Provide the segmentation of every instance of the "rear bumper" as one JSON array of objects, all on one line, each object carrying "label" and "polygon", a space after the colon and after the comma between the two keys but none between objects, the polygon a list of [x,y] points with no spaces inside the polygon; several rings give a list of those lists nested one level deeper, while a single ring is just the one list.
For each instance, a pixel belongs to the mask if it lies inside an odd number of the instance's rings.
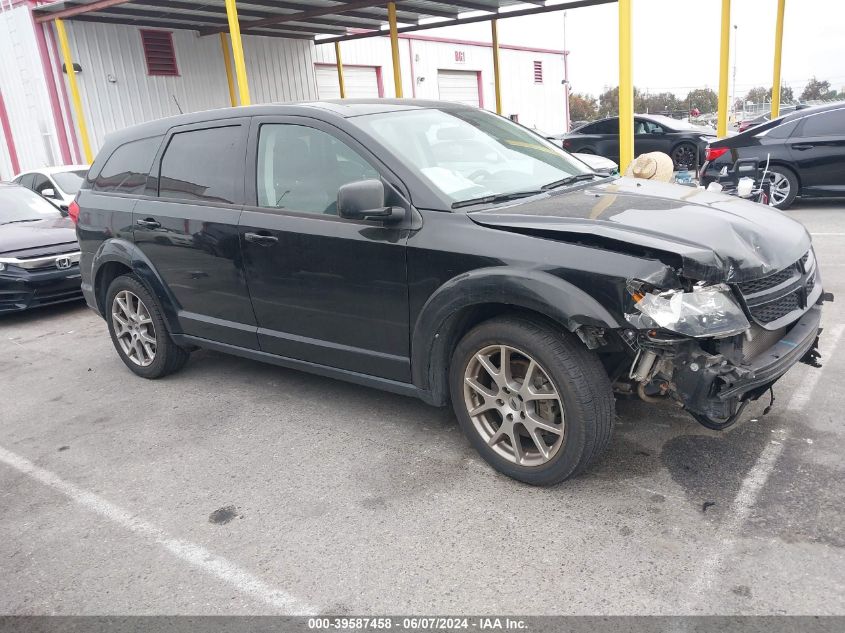
[{"label": "rear bumper", "polygon": [[12,313],[37,307],[82,299],[80,270],[78,264],[74,264],[69,268],[61,271],[55,268],[27,270],[10,267],[0,273],[0,314]]}]

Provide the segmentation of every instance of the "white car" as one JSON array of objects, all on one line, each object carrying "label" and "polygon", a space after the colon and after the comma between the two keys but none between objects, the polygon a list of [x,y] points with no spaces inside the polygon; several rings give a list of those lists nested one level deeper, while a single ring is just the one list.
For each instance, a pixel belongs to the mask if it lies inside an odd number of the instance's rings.
[{"label": "white car", "polygon": [[62,165],[64,166],[46,167],[21,173],[14,178],[14,182],[34,191],[55,204],[65,213],[76,195],[86,176],[89,166],[85,165]]}]

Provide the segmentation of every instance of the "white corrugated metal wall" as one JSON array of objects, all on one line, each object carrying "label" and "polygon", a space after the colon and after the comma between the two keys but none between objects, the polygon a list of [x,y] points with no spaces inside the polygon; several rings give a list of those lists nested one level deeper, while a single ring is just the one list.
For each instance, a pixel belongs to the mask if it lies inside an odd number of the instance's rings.
[{"label": "white corrugated metal wall", "polygon": [[[217,36],[200,37],[195,31],[172,30],[179,76],[148,76],[138,27],[74,21],[66,22],[73,58],[83,67],[78,79],[93,149],[100,148],[107,133],[135,124],[185,112],[192,112],[229,106],[228,90],[220,42]],[[244,48],[252,103],[317,99],[317,94],[310,41],[251,36],[244,36]]]},{"label": "white corrugated metal wall", "polygon": [[[0,2],[0,83],[20,165],[23,170],[62,162],[47,91],[29,9],[21,4],[11,9]],[[9,179],[14,175],[8,148],[4,137],[0,133],[0,179]]]},{"label": "white corrugated metal wall", "polygon": [[[552,133],[565,130],[564,64],[562,53],[527,51],[508,48],[500,48],[503,107],[503,115],[517,114],[521,124]],[[400,41],[400,63],[402,70],[404,96],[425,99],[439,99],[438,70],[481,71],[481,95],[484,109],[495,110],[495,98],[493,78],[492,48],[486,45],[447,42],[403,37]],[[380,36],[341,43],[343,61],[347,64],[381,66],[386,98],[394,96],[389,38]],[[333,44],[315,45],[314,62],[336,64]],[[536,59],[543,63],[543,84],[534,84],[533,63]],[[411,79],[412,58],[414,81]]]}]

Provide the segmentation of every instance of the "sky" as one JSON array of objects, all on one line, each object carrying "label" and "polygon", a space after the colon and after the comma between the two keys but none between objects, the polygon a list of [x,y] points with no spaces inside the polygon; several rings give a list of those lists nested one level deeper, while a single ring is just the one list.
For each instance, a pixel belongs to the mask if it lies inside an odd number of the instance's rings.
[{"label": "sky", "polygon": [[[682,98],[692,88],[709,87],[718,91],[720,43],[721,0],[633,0],[633,64],[635,85],[650,92],[672,91]],[[811,76],[831,82],[831,87],[838,90],[845,88],[845,0],[786,0],[782,71],[782,84],[792,87],[797,97]],[[605,87],[618,85],[618,8],[616,3],[566,10],[566,47],[569,51],[569,73],[573,92],[585,92],[597,96]],[[736,93],[741,96],[754,86],[770,87],[772,83],[774,43],[777,0],[732,0],[731,29],[730,91],[733,96],[733,67],[736,60]],[[499,20],[499,43],[558,49],[564,49],[564,11],[545,14]],[[424,31],[423,34],[482,41],[490,41],[490,23],[477,23]]]}]

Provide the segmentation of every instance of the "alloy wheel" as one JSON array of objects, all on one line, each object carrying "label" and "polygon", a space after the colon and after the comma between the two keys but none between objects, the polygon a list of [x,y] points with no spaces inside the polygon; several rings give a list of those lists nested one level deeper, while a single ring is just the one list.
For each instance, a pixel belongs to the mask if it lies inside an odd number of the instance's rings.
[{"label": "alloy wheel", "polygon": [[784,202],[789,197],[791,188],[789,179],[781,173],[777,172],[770,172],[768,177],[770,181],[770,205],[775,206]]},{"label": "alloy wheel", "polygon": [[115,337],[124,353],[133,363],[143,367],[149,366],[154,360],[156,353],[156,338],[155,329],[148,308],[138,296],[127,290],[122,290],[115,295],[112,307],[112,321],[114,328]]},{"label": "alloy wheel", "polygon": [[468,362],[464,376],[464,403],[474,427],[490,448],[506,460],[521,466],[539,466],[553,459],[563,445],[565,426],[561,397],[545,369],[534,359],[523,351],[507,345],[492,345],[479,350]]},{"label": "alloy wheel", "polygon": [[672,158],[676,169],[683,168],[681,167],[692,168],[695,164],[695,157],[696,151],[691,145],[681,145],[675,149],[672,154]]}]

